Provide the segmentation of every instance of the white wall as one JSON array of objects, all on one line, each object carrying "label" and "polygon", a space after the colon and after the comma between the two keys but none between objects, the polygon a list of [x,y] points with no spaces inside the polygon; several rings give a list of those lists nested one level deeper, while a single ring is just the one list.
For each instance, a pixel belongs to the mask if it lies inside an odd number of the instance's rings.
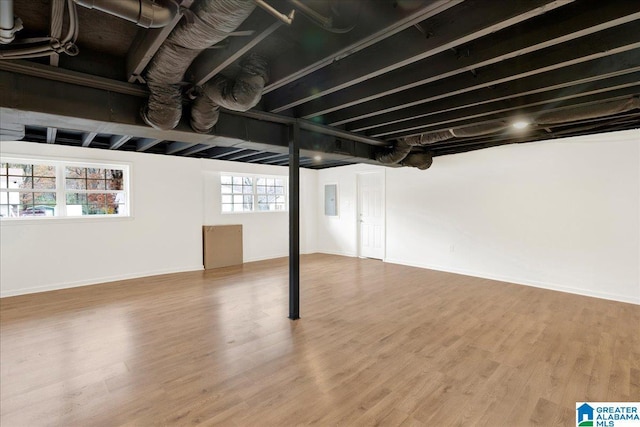
[{"label": "white wall", "polygon": [[[51,221],[0,221],[0,296],[7,296],[165,273],[202,269],[202,243],[201,228],[203,224],[244,224],[244,261],[284,256],[288,253],[288,219],[286,213],[263,213],[236,215],[220,215],[219,188],[215,186],[220,172],[288,175],[288,168],[137,153],[123,152],[18,142],[0,142],[0,153],[4,156],[37,156],[46,158],[129,163],[131,168],[133,218],[75,219],[62,218]],[[315,252],[316,172],[304,170],[301,174],[302,211],[301,232],[301,251]]]},{"label": "white wall", "polygon": [[[357,242],[358,237],[357,220],[357,181],[356,177],[358,173],[373,171],[385,170],[387,168],[363,164],[318,170],[317,187],[318,208],[317,215],[317,252],[349,256],[357,256],[358,247]],[[324,216],[324,188],[325,184],[337,184],[338,216]]]},{"label": "white wall", "polygon": [[[640,131],[627,132],[501,147],[436,159],[430,170],[384,168],[386,179],[387,238],[386,261],[450,271],[619,300],[640,303]],[[206,224],[243,224],[245,262],[287,255],[288,222],[286,213],[219,214],[219,172],[276,175],[287,175],[286,168],[218,161],[15,142],[1,142],[1,154],[131,163],[134,218],[107,221],[92,219],[0,223],[0,283],[2,296],[178,271],[201,269],[201,225]],[[301,251],[357,256],[357,173],[381,169],[367,164],[315,171],[301,171]],[[339,217],[324,217],[324,184],[338,183]]]},{"label": "white wall", "polygon": [[[220,172],[228,172],[242,174],[255,174],[281,176],[288,177],[288,168],[278,166],[258,165],[210,160],[203,163],[204,191],[203,195],[204,205],[204,224],[243,224],[243,243],[244,261],[248,262],[278,257],[288,257],[288,212],[225,213],[221,214]],[[317,171],[302,169],[300,176],[301,193],[300,208],[301,231],[300,242],[300,252],[305,253],[315,252],[316,240],[316,230],[315,226],[317,206],[317,198],[315,194]]]},{"label": "white wall", "polygon": [[[428,171],[405,168],[386,168],[387,245],[385,261],[455,272],[640,304],[640,132],[635,131],[500,147],[452,156],[438,157]],[[357,168],[339,168],[322,171],[317,184],[336,182],[347,195],[346,216],[333,221],[326,218],[319,220],[318,248],[322,251],[352,255],[356,253],[355,187]]]}]

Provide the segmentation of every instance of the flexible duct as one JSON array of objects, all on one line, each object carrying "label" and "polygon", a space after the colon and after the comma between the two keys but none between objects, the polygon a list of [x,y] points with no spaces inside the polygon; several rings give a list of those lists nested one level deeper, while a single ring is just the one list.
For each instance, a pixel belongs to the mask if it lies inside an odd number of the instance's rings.
[{"label": "flexible duct", "polygon": [[178,8],[177,4],[171,1],[166,2],[166,6],[158,4],[153,0],[74,0],[76,4],[91,9],[95,9],[135,23],[140,26],[146,28],[158,28],[163,27],[170,23],[178,12]]},{"label": "flexible duct", "polygon": [[398,164],[405,158],[409,155],[413,146],[408,142],[408,139],[413,138],[420,138],[418,137],[412,137],[408,138],[402,138],[397,140],[392,149],[385,152],[378,153],[376,157],[377,161],[384,164]]},{"label": "flexible duct", "polygon": [[414,153],[410,153],[406,158],[401,161],[401,165],[411,167],[415,167],[421,170],[426,170],[432,165],[433,161],[433,157],[431,152],[427,151],[427,152]]},{"label": "flexible duct", "polygon": [[236,111],[246,111],[255,106],[260,100],[263,88],[268,80],[268,70],[266,61],[257,55],[251,55],[241,63],[241,70],[233,80],[223,76],[217,76],[205,85],[202,89],[202,94],[194,102],[191,112],[191,126],[196,132],[209,133],[218,120],[220,107]]},{"label": "flexible duct", "polygon": [[182,20],[162,45],[151,62],[146,74],[146,78],[150,94],[148,102],[142,113],[143,120],[152,127],[165,130],[175,128],[180,120],[182,112],[181,84],[186,71],[194,59],[205,49],[223,40],[239,26],[251,13],[255,7],[255,2],[251,0],[201,0],[191,9],[192,15],[190,20]]},{"label": "flexible duct", "polygon": [[536,118],[536,124],[548,125],[559,124],[582,120],[607,116],[625,112],[635,109],[640,108],[640,97],[632,97],[632,98],[607,102],[600,104],[579,107],[569,110],[562,110],[554,112],[544,113]]},{"label": "flexible duct", "polygon": [[491,123],[454,128],[442,131],[436,131],[399,139],[394,146],[391,151],[379,154],[376,159],[383,164],[398,164],[426,169],[431,166],[432,160],[430,155],[417,156],[425,153],[410,154],[412,146],[424,146],[443,141],[457,137],[466,137],[486,135],[500,131],[508,126],[501,122],[495,123]]}]

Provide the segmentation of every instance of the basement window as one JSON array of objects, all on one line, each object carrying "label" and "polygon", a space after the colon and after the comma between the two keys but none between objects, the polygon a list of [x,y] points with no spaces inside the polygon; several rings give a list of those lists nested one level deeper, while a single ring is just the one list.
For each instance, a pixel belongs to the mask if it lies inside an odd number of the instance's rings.
[{"label": "basement window", "polygon": [[283,177],[257,176],[246,176],[228,175],[224,174],[220,176],[221,188],[221,213],[253,212],[262,212],[287,211],[287,180]]},{"label": "basement window", "polygon": [[4,220],[49,217],[98,217],[129,216],[129,193],[128,188],[129,168],[125,165],[83,163],[34,159],[15,159],[3,158],[0,164],[0,217]]}]

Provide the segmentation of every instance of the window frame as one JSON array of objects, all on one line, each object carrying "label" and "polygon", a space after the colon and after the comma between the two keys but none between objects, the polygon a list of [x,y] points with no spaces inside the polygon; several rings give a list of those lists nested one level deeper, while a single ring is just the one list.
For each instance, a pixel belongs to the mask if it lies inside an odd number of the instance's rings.
[{"label": "window frame", "polygon": [[[105,220],[109,221],[129,219],[133,219],[132,190],[131,180],[132,164],[128,162],[87,160],[82,159],[42,157],[6,154],[0,155],[0,164],[20,164],[43,165],[55,167],[55,189],[48,190],[30,189],[15,189],[21,192],[55,192],[56,204],[56,216],[32,216],[0,217],[3,224],[20,223],[31,221],[37,222],[62,221],[100,221]],[[124,211],[116,214],[68,215],[67,208],[67,193],[80,193],[89,194],[93,192],[103,194],[120,192],[124,193]],[[113,169],[122,170],[122,190],[87,190],[67,189],[65,173],[67,167],[106,169]],[[1,188],[0,192],[8,194],[14,190]]]},{"label": "window frame", "polygon": [[[254,174],[227,172],[219,172],[218,190],[220,194],[219,200],[220,206],[220,213],[224,215],[245,214],[268,213],[285,213],[289,211],[289,187],[288,176],[280,175]],[[222,206],[230,204],[228,203],[223,203],[223,196],[228,196],[241,195],[234,193],[222,193],[222,185],[228,185],[222,183],[222,176],[232,177],[232,182],[234,177],[245,178],[251,178],[252,182],[252,190],[251,194],[252,198],[252,210],[234,211],[224,211]],[[258,196],[263,196],[267,193],[258,193],[257,189],[258,185],[257,183],[259,179],[279,179],[283,181],[284,194],[277,194],[284,197],[284,208],[281,210],[258,210]],[[245,193],[242,194],[244,197]]]}]

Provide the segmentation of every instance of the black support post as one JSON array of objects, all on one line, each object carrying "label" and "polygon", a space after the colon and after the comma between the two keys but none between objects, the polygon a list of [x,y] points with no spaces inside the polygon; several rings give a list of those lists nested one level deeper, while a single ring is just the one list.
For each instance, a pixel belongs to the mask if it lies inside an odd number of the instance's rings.
[{"label": "black support post", "polygon": [[293,124],[291,139],[289,145],[289,319],[294,320],[299,319],[299,293],[300,271],[299,236],[299,211],[300,199],[299,194],[300,186],[299,159],[300,129],[297,121]]}]

